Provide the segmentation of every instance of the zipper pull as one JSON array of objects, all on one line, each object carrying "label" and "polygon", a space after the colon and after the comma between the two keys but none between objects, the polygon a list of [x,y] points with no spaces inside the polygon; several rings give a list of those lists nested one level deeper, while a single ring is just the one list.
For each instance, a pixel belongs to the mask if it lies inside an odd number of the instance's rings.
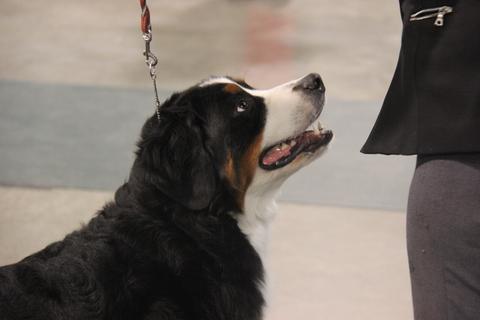
[{"label": "zipper pull", "polygon": [[436,18],[434,24],[435,26],[442,27],[444,24],[444,19],[445,15],[446,15],[453,12],[453,7],[447,6],[441,6],[443,7],[439,7],[427,9],[422,10],[410,16],[410,21],[415,21],[428,19],[432,18]]},{"label": "zipper pull", "polygon": [[448,6],[443,6],[438,12],[436,19],[434,23],[435,25],[440,27],[444,25],[444,16],[449,13],[451,13],[453,12],[453,8]]}]

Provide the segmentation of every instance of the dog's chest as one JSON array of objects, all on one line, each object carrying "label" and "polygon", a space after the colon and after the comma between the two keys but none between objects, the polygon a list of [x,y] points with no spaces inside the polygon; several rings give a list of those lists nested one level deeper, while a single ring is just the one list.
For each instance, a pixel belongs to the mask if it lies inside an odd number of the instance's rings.
[{"label": "dog's chest", "polygon": [[266,257],[271,224],[277,212],[277,206],[274,198],[266,197],[261,197],[254,195],[247,195],[245,202],[245,209],[243,213],[237,217],[238,224],[241,230],[247,237],[249,241],[260,257],[263,262]]},{"label": "dog's chest", "polygon": [[251,194],[247,194],[245,205],[245,209],[243,213],[237,217],[239,227],[246,236],[250,243],[261,259],[264,270],[264,280],[261,288],[262,294],[267,304],[269,299],[269,289],[268,264],[267,254],[271,225],[277,213],[277,205],[275,200],[275,196],[270,196]]}]

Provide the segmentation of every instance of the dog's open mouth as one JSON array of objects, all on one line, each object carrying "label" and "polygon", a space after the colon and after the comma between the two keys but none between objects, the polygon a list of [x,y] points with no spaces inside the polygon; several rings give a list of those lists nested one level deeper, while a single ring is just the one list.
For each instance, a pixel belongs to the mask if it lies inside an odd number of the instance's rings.
[{"label": "dog's open mouth", "polygon": [[323,129],[319,123],[315,128],[310,130],[308,129],[299,135],[295,137],[284,140],[273,146],[266,148],[262,153],[260,157],[260,168],[267,170],[275,170],[284,167],[290,163],[302,153],[313,153],[323,146],[325,146],[332,140],[333,136],[332,131]]}]

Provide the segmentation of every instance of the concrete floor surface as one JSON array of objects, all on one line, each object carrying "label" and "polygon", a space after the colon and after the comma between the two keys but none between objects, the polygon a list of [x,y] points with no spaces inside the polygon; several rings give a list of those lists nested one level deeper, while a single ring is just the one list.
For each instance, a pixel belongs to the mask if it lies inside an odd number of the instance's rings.
[{"label": "concrete floor surface", "polygon": [[[405,217],[402,213],[380,211],[297,205],[288,203],[281,203],[279,213],[272,230],[267,267],[270,279],[270,301],[266,315],[268,320],[313,319],[346,320],[403,320],[412,318],[409,283],[404,234]],[[112,193],[58,189],[0,188],[0,265],[12,263],[73,231],[86,221],[112,197]]]}]

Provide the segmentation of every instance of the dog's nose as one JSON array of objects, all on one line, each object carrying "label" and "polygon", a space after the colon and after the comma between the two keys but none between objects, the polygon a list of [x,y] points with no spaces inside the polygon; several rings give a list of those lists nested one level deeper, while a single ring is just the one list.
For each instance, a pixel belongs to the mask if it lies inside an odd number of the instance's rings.
[{"label": "dog's nose", "polygon": [[325,88],[324,84],[320,75],[316,73],[311,73],[299,81],[299,84],[295,87],[298,89],[302,89],[306,91],[316,91],[325,92]]}]

